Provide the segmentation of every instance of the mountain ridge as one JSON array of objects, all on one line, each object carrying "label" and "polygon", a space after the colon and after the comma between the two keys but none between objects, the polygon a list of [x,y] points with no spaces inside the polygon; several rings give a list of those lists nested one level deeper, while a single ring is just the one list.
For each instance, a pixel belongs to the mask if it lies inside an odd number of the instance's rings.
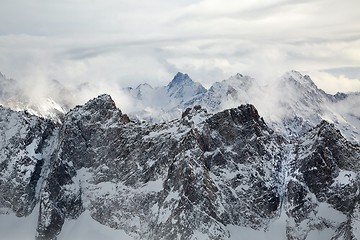
[{"label": "mountain ridge", "polygon": [[[126,100],[122,104],[133,106],[126,111],[132,120],[155,122],[170,121],[179,117],[186,108],[201,105],[210,112],[216,112],[243,104],[254,104],[262,115],[274,130],[290,139],[300,136],[318,124],[319,121],[324,120],[334,123],[349,140],[359,143],[360,135],[360,110],[358,106],[360,102],[360,93],[338,93],[334,95],[329,94],[318,88],[309,75],[303,75],[299,72],[293,70],[286,73],[281,77],[265,85],[253,78],[239,73],[220,82],[215,82],[210,88],[206,89],[199,83],[194,81],[185,73],[178,72],[166,86],[158,87],[153,87],[147,83],[141,84],[135,88],[123,88],[120,93]],[[26,110],[33,114],[60,121],[64,115],[71,107],[70,102],[76,98],[76,91],[64,89],[59,82],[47,85],[56,87],[50,91],[56,92],[50,97],[46,97],[37,103],[30,99],[21,97],[23,89],[18,89],[17,84],[10,88],[9,80],[2,75],[0,82],[4,85],[3,89],[4,94],[0,95],[0,103],[15,110]],[[71,100],[63,100],[65,96]],[[57,89],[62,89],[60,94]],[[20,98],[15,97],[8,98],[12,95]]]},{"label": "mountain ridge", "polygon": [[[133,101],[138,103],[141,110],[137,112],[136,109],[128,114],[134,119],[144,119],[152,122],[167,121],[179,117],[186,108],[200,105],[207,109],[211,112],[215,112],[247,103],[254,104],[265,119],[276,131],[291,139],[302,135],[318,124],[319,121],[326,120],[335,124],[350,141],[359,142],[360,134],[360,121],[355,119],[360,119],[360,110],[355,112],[351,106],[360,101],[360,95],[356,93],[349,94],[341,93],[333,95],[329,94],[318,88],[309,76],[293,70],[286,73],[276,81],[267,85],[261,84],[255,79],[239,73],[227,79],[220,82],[216,82],[208,89],[203,90],[199,93],[186,94],[187,98],[181,97],[174,100],[162,93],[161,88],[153,88],[147,96],[142,95],[143,99],[134,98]],[[186,74],[178,73],[177,76],[185,76]],[[150,109],[148,113],[146,109]]]},{"label": "mountain ridge", "polygon": [[[55,124],[48,120],[24,113],[0,108],[2,118],[0,122],[1,129],[7,129],[1,137],[0,187],[4,193],[0,199],[0,210],[16,212],[18,216],[27,216],[39,205],[39,214],[36,239],[56,239],[61,236],[63,227],[69,220],[76,222],[84,212],[89,212],[92,219],[99,224],[124,231],[130,239],[234,239],[243,231],[250,231],[256,239],[272,231],[275,222],[285,228],[276,236],[289,239],[312,239],[311,234],[319,234],[320,239],[327,239],[329,232],[334,239],[339,239],[343,236],[357,236],[359,232],[355,227],[360,221],[353,213],[359,209],[360,145],[350,144],[332,124],[323,121],[299,138],[289,141],[268,126],[255,107],[249,104],[211,114],[199,105],[183,112],[183,117],[170,122],[157,124],[122,121],[124,115],[109,95],[100,95],[81,106],[77,106],[66,114],[62,123]],[[16,175],[17,183],[8,181]]]}]

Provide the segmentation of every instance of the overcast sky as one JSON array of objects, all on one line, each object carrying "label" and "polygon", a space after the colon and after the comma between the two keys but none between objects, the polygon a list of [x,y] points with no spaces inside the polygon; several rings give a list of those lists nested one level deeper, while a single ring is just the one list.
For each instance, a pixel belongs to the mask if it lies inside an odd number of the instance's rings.
[{"label": "overcast sky", "polygon": [[137,1],[131,0],[13,0],[0,2],[0,71],[9,77],[35,84],[48,79],[56,79],[67,84],[86,82],[125,86],[135,86],[146,81],[154,86],[166,85],[178,71],[188,73],[193,79],[208,86],[215,81],[219,81],[239,72],[256,77],[264,81],[269,81],[293,69],[310,75],[319,86],[330,93],[338,91],[360,91],[360,0],[298,0],[294,1],[270,0],[257,1],[251,0],[166,0]]}]

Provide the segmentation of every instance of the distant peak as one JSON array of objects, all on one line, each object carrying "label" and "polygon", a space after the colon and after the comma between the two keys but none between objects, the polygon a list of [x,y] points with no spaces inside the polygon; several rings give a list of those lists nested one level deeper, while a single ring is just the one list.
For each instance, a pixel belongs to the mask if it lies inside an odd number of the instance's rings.
[{"label": "distant peak", "polygon": [[304,75],[298,71],[294,70],[292,70],[290,71],[286,73],[285,72],[285,76],[287,76],[291,77],[295,79],[304,79],[308,81],[312,81],[309,75]]},{"label": "distant peak", "polygon": [[194,81],[187,75],[189,74],[178,72],[174,77],[172,81],[169,83],[168,87],[171,88],[178,85],[186,83],[191,83]]},{"label": "distant peak", "polygon": [[245,76],[240,73],[237,73],[235,76],[235,77],[240,78],[241,78]]},{"label": "distant peak", "polygon": [[248,89],[255,84],[256,84],[253,78],[250,77],[246,75],[240,74],[242,73],[238,73],[235,75],[233,75],[229,78],[222,81],[225,83],[231,85],[231,86],[236,88],[240,88],[244,90]]},{"label": "distant peak", "polygon": [[297,83],[298,84],[310,86],[316,86],[312,79],[311,79],[309,75],[303,75],[299,72],[294,70],[292,70],[288,72],[284,75],[284,80],[288,81],[289,80],[290,80]]},{"label": "distant peak", "polygon": [[303,76],[300,72],[295,70],[292,70],[287,73],[289,74],[299,76]]},{"label": "distant peak", "polygon": [[236,73],[235,75],[230,76],[229,80],[230,79],[239,80],[252,80],[252,78],[246,75],[244,75],[240,73]]},{"label": "distant peak", "polygon": [[179,72],[173,77],[175,78],[188,77],[188,74],[186,73]]}]

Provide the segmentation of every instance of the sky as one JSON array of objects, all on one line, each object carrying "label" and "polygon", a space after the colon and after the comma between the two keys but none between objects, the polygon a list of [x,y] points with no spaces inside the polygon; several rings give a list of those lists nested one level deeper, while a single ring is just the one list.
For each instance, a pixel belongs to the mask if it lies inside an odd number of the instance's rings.
[{"label": "sky", "polygon": [[297,70],[304,74],[309,74],[319,87],[330,93],[354,91],[360,91],[360,0],[298,0],[294,1],[274,0],[255,1],[251,0],[174,0],[170,1],[160,0],[145,1],[121,0],[61,0],[13,0],[2,1],[0,9],[0,71],[7,76],[21,81],[26,85],[37,86],[51,79],[55,79],[66,85],[74,85],[86,82],[97,86],[102,91],[119,87],[136,86],[141,83],[147,82],[154,86],[165,86],[178,71],[188,73],[192,78],[208,87],[216,81],[220,81],[238,73],[249,75],[259,79],[264,82],[272,81],[290,70]]}]

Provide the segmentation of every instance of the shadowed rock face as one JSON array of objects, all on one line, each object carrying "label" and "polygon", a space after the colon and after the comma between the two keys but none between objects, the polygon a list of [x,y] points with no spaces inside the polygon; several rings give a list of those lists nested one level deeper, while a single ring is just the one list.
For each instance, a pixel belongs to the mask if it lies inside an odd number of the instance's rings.
[{"label": "shadowed rock face", "polygon": [[4,108],[0,106],[0,193],[0,208],[7,208],[12,210],[19,218],[30,214],[38,199],[38,192],[37,187],[41,178],[41,170],[47,157],[48,145],[53,133],[55,126],[52,122],[33,116],[23,112],[15,112]]},{"label": "shadowed rock face", "polygon": [[[300,235],[305,237],[310,230],[326,228],[330,225],[335,228],[337,233],[333,239],[341,239],[344,234],[348,236],[353,235],[351,223],[354,217],[353,212],[355,211],[359,201],[359,183],[360,157],[359,146],[351,144],[342,137],[339,131],[335,129],[333,125],[323,121],[315,128],[299,140],[295,146],[294,151],[295,158],[291,160],[291,167],[289,174],[293,179],[288,183],[287,188],[288,201],[286,206],[288,215],[295,219],[295,224],[288,227],[293,236],[293,239],[301,239]],[[333,219],[328,219],[318,213],[323,205],[327,205],[334,209],[348,221],[338,222],[334,214]],[[303,221],[313,220],[308,225],[304,226]],[[354,238],[344,238],[347,239],[356,239]]]},{"label": "shadowed rock face", "polygon": [[[40,204],[37,239],[56,239],[66,219],[76,219],[84,210],[88,210],[96,221],[113,228],[124,230],[136,239],[192,239],[196,231],[205,234],[208,239],[226,239],[230,235],[226,225],[242,226],[263,231],[285,211],[287,220],[287,233],[283,234],[290,239],[304,239],[311,230],[332,229],[336,240],[353,234],[353,227],[358,221],[359,169],[359,147],[348,143],[332,125],[324,122],[302,137],[290,143],[272,131],[260,116],[253,105],[243,105],[214,114],[210,114],[199,106],[187,109],[179,120],[153,125],[132,122],[117,109],[109,95],[102,95],[81,106],[77,107],[67,113],[62,124],[57,126],[45,120],[4,109],[0,110],[14,116],[20,128],[29,134],[13,135],[12,142],[3,140],[2,152],[11,151],[1,157],[1,187],[15,175],[23,178],[15,185],[6,185],[9,191],[15,192],[10,202],[7,193],[0,197],[0,205],[27,216],[32,210],[36,203]],[[320,215],[320,207],[324,204],[345,216],[344,220],[328,219]],[[8,132],[14,126],[4,117],[0,125]],[[11,163],[21,169],[15,173],[10,171],[8,156],[12,155]],[[30,166],[28,172],[22,170],[22,166]],[[30,117],[34,122],[19,121]],[[20,206],[27,211],[19,210]]]}]

